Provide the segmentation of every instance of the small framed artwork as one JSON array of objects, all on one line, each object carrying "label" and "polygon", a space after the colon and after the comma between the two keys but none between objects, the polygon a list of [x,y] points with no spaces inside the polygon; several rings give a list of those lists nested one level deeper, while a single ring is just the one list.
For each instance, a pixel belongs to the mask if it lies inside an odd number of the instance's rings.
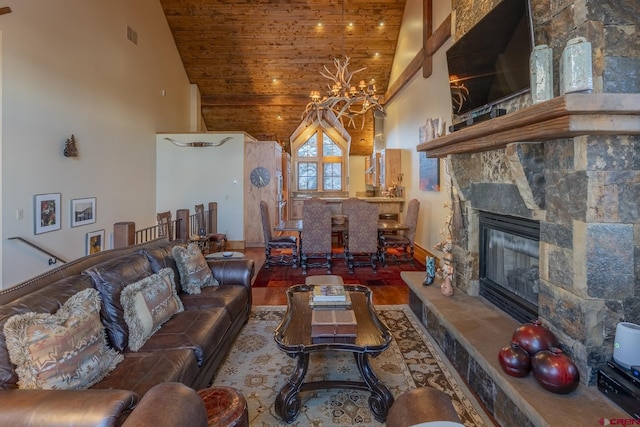
[{"label": "small framed artwork", "polygon": [[71,227],[75,227],[97,222],[96,221],[96,198],[71,199]]},{"label": "small framed artwork", "polygon": [[440,160],[437,158],[427,158],[425,152],[419,152],[419,186],[422,191],[440,191]]},{"label": "small framed artwork", "polygon": [[105,248],[105,233],[104,229],[95,231],[86,234],[86,255],[89,255],[103,251]]},{"label": "small framed artwork", "polygon": [[[427,158],[425,152],[419,152],[419,188],[423,191],[440,191],[440,162],[438,158]],[[438,118],[428,118],[425,125],[419,128],[419,142],[422,144],[442,135],[442,128],[443,122]]]},{"label": "small framed artwork", "polygon": [[35,195],[34,200],[34,233],[39,234],[61,229],[60,215],[61,215],[61,193],[50,193],[46,194]]}]

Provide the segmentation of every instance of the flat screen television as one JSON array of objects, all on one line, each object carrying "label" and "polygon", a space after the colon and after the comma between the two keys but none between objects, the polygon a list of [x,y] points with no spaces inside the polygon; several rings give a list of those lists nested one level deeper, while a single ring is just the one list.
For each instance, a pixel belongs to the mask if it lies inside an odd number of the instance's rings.
[{"label": "flat screen television", "polygon": [[463,121],[489,112],[492,107],[499,103],[528,91],[530,87],[529,57],[533,47],[533,32],[529,0],[503,0],[447,50],[446,55],[450,82],[454,116]]}]

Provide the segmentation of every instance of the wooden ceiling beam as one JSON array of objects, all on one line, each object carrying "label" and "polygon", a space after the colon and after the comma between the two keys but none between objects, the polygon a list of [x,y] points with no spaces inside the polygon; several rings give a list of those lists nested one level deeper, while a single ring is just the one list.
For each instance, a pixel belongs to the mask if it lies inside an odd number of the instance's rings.
[{"label": "wooden ceiling beam", "polygon": [[432,56],[427,54],[426,53],[425,49],[432,34],[433,29],[432,4],[432,0],[423,0],[423,53],[424,55],[422,67],[423,71],[423,77],[427,78],[431,76],[433,67],[432,62]]},{"label": "wooden ceiling beam", "polygon": [[[451,35],[451,15],[450,13],[440,25],[435,32],[425,39],[423,48],[418,52],[414,58],[395,81],[390,84],[384,96],[385,103],[388,103],[421,68],[423,69],[423,78],[429,78],[432,72],[432,64],[431,57],[441,48]],[[431,0],[424,0],[425,8],[428,2],[431,7]]]},{"label": "wooden ceiling beam", "polygon": [[202,107],[235,106],[304,106],[310,102],[310,97],[303,95],[245,95],[241,94],[233,95],[228,95],[212,95],[202,96],[201,101]]}]

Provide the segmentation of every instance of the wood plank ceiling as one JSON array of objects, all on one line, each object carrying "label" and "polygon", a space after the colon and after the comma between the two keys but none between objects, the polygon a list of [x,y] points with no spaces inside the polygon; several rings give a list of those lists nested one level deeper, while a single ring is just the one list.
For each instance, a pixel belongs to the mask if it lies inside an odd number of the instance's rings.
[{"label": "wood plank ceiling", "polygon": [[[202,115],[208,131],[243,131],[261,140],[276,140],[288,148],[289,137],[299,125],[311,90],[318,90],[325,95],[329,80],[319,75],[324,66],[334,73],[333,59],[345,55],[351,58],[349,71],[367,68],[354,76],[353,81],[374,79],[378,92],[382,97],[390,84],[389,77],[405,5],[405,0],[247,0],[160,0],[189,80],[198,85],[202,100]],[[374,119],[369,111],[364,129],[347,128],[352,138],[351,155],[372,154],[374,135]]]}]

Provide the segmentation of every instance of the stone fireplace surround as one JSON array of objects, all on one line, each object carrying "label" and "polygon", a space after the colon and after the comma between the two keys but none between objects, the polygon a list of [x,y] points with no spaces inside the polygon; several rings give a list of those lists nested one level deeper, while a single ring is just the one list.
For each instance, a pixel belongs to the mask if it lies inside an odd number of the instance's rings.
[{"label": "stone fireplace surround", "polygon": [[[532,106],[524,106],[508,114],[420,145],[417,150],[447,155],[454,190],[459,195],[464,226],[453,231],[456,294],[449,298],[442,297],[437,286],[422,287],[423,273],[402,272],[403,277],[410,288],[410,305],[458,371],[501,426],[560,425],[569,418],[576,425],[593,425],[601,418],[629,418],[594,387],[598,368],[611,358],[616,324],[621,321],[640,322],[640,155],[640,94],[571,94]],[[497,353],[508,343],[518,323],[478,295],[479,257],[478,212],[482,210],[540,221],[540,271],[539,318],[558,336],[562,350],[572,358],[580,371],[582,385],[568,396],[555,395],[541,388],[531,376],[524,379],[510,377],[498,366]],[[557,123],[549,129],[549,121]]]},{"label": "stone fireplace surround", "polygon": [[[622,321],[640,323],[640,263],[637,259],[640,252],[640,155],[640,116],[640,95],[623,95],[634,102],[631,112],[626,106],[621,108],[625,116],[635,118],[637,130],[619,129],[635,135],[617,135],[618,130],[606,130],[607,135],[585,135],[559,139],[546,134],[544,142],[506,142],[500,147],[479,152],[450,154],[448,161],[454,187],[460,196],[464,222],[464,227],[453,231],[455,276],[454,283],[457,289],[471,296],[478,296],[478,211],[484,211],[532,219],[540,221],[540,274],[539,317],[559,338],[563,349],[578,365],[582,381],[589,385],[595,385],[598,368],[611,358],[616,325]],[[460,138],[468,134],[467,142],[490,138],[519,122],[522,117],[545,106],[539,104],[496,119],[494,123],[480,124],[447,137]],[[602,105],[614,103],[615,96],[582,95],[581,100],[590,105]],[[536,119],[527,125],[528,132],[546,132],[547,121]],[[553,100],[550,105],[561,101]]]},{"label": "stone fireplace surround", "polygon": [[[531,106],[527,95],[499,106],[511,113],[417,146],[429,157],[447,157],[455,191],[460,198],[464,227],[454,231],[455,295],[451,300],[440,300],[431,289],[420,287],[421,281],[409,280],[412,306],[459,372],[502,425],[555,425],[564,408],[589,425],[598,417],[613,418],[618,406],[608,407],[607,399],[594,387],[598,368],[611,358],[616,324],[621,321],[640,323],[640,138],[640,82],[636,72],[640,68],[639,3],[608,0],[531,0],[536,44],[548,44],[554,51],[554,81],[558,81],[558,59],[567,40],[580,35],[592,42],[594,95],[569,95]],[[527,379],[506,378],[497,365],[497,351],[508,342],[517,323],[478,297],[478,212],[482,210],[540,221],[540,284],[539,311],[542,322],[558,336],[563,350],[577,363],[583,384],[574,394],[557,398]],[[500,0],[452,0],[456,39]],[[479,310],[465,315],[478,320],[479,328],[456,325],[461,310]],[[498,318],[501,328],[490,324]]]}]

